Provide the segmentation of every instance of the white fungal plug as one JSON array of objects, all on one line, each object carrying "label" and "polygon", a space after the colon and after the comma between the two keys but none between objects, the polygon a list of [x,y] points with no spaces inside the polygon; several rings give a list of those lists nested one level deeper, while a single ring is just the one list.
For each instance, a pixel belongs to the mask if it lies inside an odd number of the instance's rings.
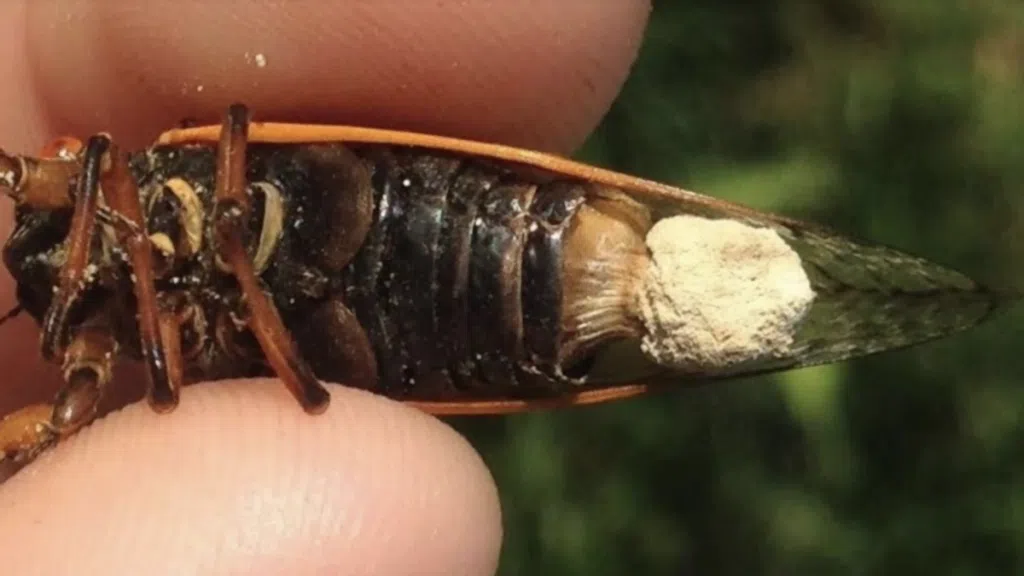
[{"label": "white fungal plug", "polygon": [[578,381],[637,382],[649,376],[721,377],[834,362],[929,341],[975,326],[1000,307],[1017,300],[1016,293],[990,289],[944,266],[881,245],[858,242],[816,226],[694,202],[692,211],[663,217],[665,205],[641,203],[610,189],[598,188],[577,216],[564,248],[561,367]]},{"label": "white fungal plug", "polygon": [[681,215],[659,220],[645,237],[651,260],[638,285],[636,311],[642,324],[641,351],[654,363],[679,372],[709,374],[734,371],[746,364],[789,357],[800,322],[809,311],[815,296],[797,253],[772,229],[749,226],[736,220],[710,219],[689,215]]},{"label": "white fungal plug", "polygon": [[713,219],[685,213],[653,221],[649,208],[626,197],[604,189],[579,210],[565,249],[562,366],[574,366],[579,359],[606,357],[593,354],[606,343],[625,340],[635,342],[645,361],[678,374],[717,376],[796,357],[797,333],[816,296],[799,254],[771,227],[762,227],[732,219]]}]

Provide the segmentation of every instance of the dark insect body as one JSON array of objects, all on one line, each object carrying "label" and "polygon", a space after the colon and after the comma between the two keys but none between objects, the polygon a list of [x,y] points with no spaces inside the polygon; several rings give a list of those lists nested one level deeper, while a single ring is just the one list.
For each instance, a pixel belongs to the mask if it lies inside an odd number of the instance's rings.
[{"label": "dark insect body", "polygon": [[[310,145],[297,151],[287,145],[250,145],[246,162],[254,207],[245,227],[248,255],[300,351],[320,379],[372,389],[395,398],[427,400],[477,396],[509,397],[519,388],[537,393],[560,388],[568,378],[558,372],[562,241],[565,224],[585,199],[585,184],[558,181],[534,185],[508,169],[458,156],[380,145]],[[168,251],[156,250],[156,291],[186,318],[181,346],[187,380],[272,374],[257,343],[239,325],[244,311],[236,281],[217,264],[208,214],[213,214],[215,149],[165,146],[132,155],[130,160],[149,236]],[[18,212],[15,232],[5,248],[5,262],[19,282],[19,298],[28,313],[43,322],[63,265],[63,244],[70,231],[71,211],[40,212],[27,207]],[[90,257],[96,277],[82,295],[75,316],[90,317],[102,309],[125,353],[142,360],[131,281],[122,272],[126,255],[107,252],[96,242]]]},{"label": "dark insect body", "polygon": [[[177,405],[179,387],[190,381],[277,374],[308,412],[325,410],[329,397],[320,381],[341,382],[419,405],[435,413],[491,413],[622,398],[683,379],[725,377],[834,361],[916,343],[963,329],[982,320],[1004,299],[957,273],[884,247],[857,243],[815,226],[772,216],[673,188],[531,152],[429,136],[354,128],[250,124],[244,107],[233,106],[221,126],[171,130],[151,149],[123,155],[106,136],[93,137],[83,149],[63,140],[50,158],[0,157],[0,179],[18,203],[15,231],[4,249],[4,261],[18,283],[18,304],[42,325],[42,355],[63,365],[66,385],[51,406],[25,408],[0,423],[0,457],[21,465],[92,420],[117,356],[141,359],[150,367],[150,404],[162,412]],[[799,256],[816,300],[784,354],[681,371],[663,364],[638,344],[658,321],[640,303],[653,256],[644,239],[655,222],[682,213],[734,221],[775,231]]]}]

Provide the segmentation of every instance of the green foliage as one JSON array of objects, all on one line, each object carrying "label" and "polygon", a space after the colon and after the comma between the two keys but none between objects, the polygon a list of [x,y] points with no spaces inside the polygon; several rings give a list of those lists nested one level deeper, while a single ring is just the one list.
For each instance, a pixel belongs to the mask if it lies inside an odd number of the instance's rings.
[{"label": "green foliage", "polygon": [[[988,574],[1020,572],[1024,543],[1024,362],[1020,309],[970,333],[938,343],[840,365],[720,384],[658,397],[554,413],[460,420],[455,423],[483,453],[499,484],[507,525],[502,574],[608,575],[633,574]],[[859,0],[748,2],[741,8],[709,0],[656,2],[647,41],[628,85],[580,157],[597,164],[832,226],[852,235],[878,240],[962,269],[998,285],[1024,286],[1021,190],[1024,185],[1024,5],[1016,0],[990,0],[972,3]]]}]

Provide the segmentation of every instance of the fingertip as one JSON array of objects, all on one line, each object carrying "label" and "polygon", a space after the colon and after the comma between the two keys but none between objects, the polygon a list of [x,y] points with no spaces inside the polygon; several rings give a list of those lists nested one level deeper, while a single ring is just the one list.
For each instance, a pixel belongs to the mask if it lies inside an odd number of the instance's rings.
[{"label": "fingertip", "polygon": [[[501,540],[501,513],[493,480],[477,454],[462,437],[436,419],[405,406],[369,394],[335,386],[330,410],[318,417],[303,413],[275,380],[215,382],[184,390],[180,407],[170,415],[156,415],[143,405],[134,405],[95,424],[10,480],[0,491],[0,565],[18,568],[18,573],[43,572],[72,564],[79,573],[150,573],[154,565],[173,573],[277,573],[338,572],[367,574],[494,574]],[[53,541],[63,542],[59,556],[52,553]]]},{"label": "fingertip", "polygon": [[[43,117],[42,108],[33,84],[29,79],[31,75],[31,65],[28,51],[26,25],[29,2],[25,0],[7,0],[0,3],[0,77],[0,131],[3,136],[0,146],[4,151],[21,153],[33,151],[45,141],[49,128]],[[0,226],[6,226],[8,213],[0,211]],[[8,230],[4,228],[4,236]]]},{"label": "fingertip", "polygon": [[80,134],[110,129],[120,140],[139,146],[184,117],[213,122],[228,103],[242,99],[264,120],[361,124],[385,128],[430,132],[563,152],[573,150],[596,125],[619,90],[636,55],[650,8],[649,0],[609,2],[497,2],[470,0],[456,3],[320,2],[313,11],[307,3],[257,3],[232,1],[208,3],[40,0],[31,4],[29,26],[34,69],[43,102],[67,129]]}]

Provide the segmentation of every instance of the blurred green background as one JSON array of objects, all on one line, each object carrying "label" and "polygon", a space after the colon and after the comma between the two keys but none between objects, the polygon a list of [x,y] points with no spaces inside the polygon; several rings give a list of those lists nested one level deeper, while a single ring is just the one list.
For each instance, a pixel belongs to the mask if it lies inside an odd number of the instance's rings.
[{"label": "blurred green background", "polygon": [[[626,574],[1021,574],[1024,557],[1024,311],[1018,309],[977,330],[937,343],[839,365],[724,383],[668,395],[559,412],[452,421],[485,456],[501,491],[507,532],[500,573],[604,576]],[[998,284],[1024,286],[1024,201],[1024,4],[1018,0],[846,0],[725,3],[711,0],[656,1],[644,48],[622,96],[579,156],[597,164],[823,224],[920,254]]]}]

